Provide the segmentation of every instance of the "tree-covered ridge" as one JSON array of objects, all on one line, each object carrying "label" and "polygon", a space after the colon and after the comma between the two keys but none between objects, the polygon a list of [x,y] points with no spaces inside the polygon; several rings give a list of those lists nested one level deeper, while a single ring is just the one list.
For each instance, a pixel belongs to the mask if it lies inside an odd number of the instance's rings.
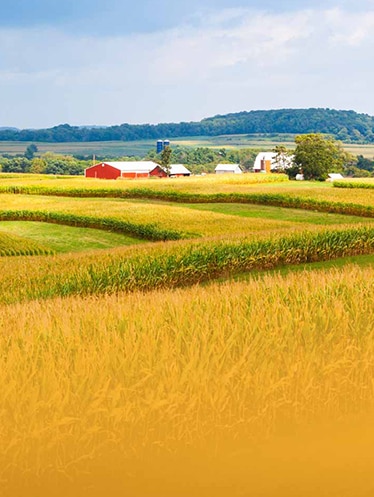
[{"label": "tree-covered ridge", "polygon": [[296,134],[315,133],[327,133],[337,139],[347,142],[374,143],[374,117],[350,111],[315,108],[309,109],[294,109],[262,110],[219,115],[204,119],[199,122],[190,122],[134,125],[124,124],[106,127],[81,127],[64,124],[47,129],[29,130],[0,129],[0,141],[64,142],[119,141],[126,141],[194,136],[214,136],[232,134],[256,134],[260,133],[275,134],[292,133]]}]

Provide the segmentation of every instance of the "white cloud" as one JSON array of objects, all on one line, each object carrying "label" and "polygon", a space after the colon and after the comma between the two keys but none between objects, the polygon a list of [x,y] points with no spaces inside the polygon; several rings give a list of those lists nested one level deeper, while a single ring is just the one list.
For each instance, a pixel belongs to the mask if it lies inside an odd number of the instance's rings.
[{"label": "white cloud", "polygon": [[[374,71],[369,64],[373,48],[374,10],[354,13],[335,8],[322,10],[301,10],[293,13],[273,14],[245,9],[226,9],[203,19],[194,26],[180,26],[164,32],[126,36],[102,36],[98,33],[73,36],[55,29],[0,30],[0,106],[15,120],[2,123],[23,126],[44,126],[60,122],[112,124],[118,122],[149,122],[196,119],[212,114],[254,108],[322,106],[348,108],[374,113],[371,101],[371,89],[374,82]],[[41,117],[49,122],[37,122]]]},{"label": "white cloud", "polygon": [[350,12],[348,16],[346,12],[336,8],[326,13],[326,21],[332,29],[332,33],[329,39],[332,43],[351,46],[358,47],[366,42],[373,42],[374,22],[374,9],[372,12],[356,13]]}]

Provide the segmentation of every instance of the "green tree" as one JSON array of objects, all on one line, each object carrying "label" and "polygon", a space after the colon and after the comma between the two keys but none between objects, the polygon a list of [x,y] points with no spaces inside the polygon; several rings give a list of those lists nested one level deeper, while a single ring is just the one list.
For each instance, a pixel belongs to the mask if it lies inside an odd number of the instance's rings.
[{"label": "green tree", "polygon": [[310,133],[312,134],[300,135],[295,137],[296,148],[294,154],[294,162],[301,170],[306,180],[326,180],[329,172],[341,172],[346,160],[346,155],[339,142],[318,133]]},{"label": "green tree", "polygon": [[46,163],[42,158],[38,157],[32,159],[32,163],[30,168],[30,172],[33,173],[37,174],[41,174],[45,172],[46,164]]},{"label": "green tree", "polygon": [[24,157],[17,157],[10,159],[7,163],[3,163],[2,171],[4,172],[8,172],[25,173],[29,172],[31,165],[31,161]]},{"label": "green tree", "polygon": [[168,175],[170,174],[170,170],[171,160],[172,150],[170,146],[165,146],[163,150],[160,155],[160,164],[167,174]]},{"label": "green tree", "polygon": [[277,145],[273,150],[273,151],[276,155],[274,159],[275,164],[275,168],[276,172],[286,172],[287,168],[289,168],[292,164],[292,160],[290,156],[294,153],[290,151],[283,145]]},{"label": "green tree", "polygon": [[38,150],[38,147],[34,144],[32,143],[27,147],[25,152],[24,155],[27,159],[31,160],[34,158],[35,154]]}]

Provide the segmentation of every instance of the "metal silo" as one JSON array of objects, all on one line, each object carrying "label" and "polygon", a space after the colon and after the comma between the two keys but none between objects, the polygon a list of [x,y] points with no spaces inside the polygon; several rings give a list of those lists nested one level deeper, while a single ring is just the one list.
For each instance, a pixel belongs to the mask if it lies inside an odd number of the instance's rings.
[{"label": "metal silo", "polygon": [[162,152],[163,148],[163,141],[161,140],[157,140],[156,147],[157,154]]}]

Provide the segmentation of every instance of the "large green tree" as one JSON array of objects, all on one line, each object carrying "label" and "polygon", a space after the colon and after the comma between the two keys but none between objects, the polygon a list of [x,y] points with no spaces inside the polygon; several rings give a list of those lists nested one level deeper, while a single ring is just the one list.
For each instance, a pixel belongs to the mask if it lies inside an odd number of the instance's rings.
[{"label": "large green tree", "polygon": [[317,133],[301,135],[295,137],[296,148],[294,154],[294,162],[300,169],[306,180],[326,180],[329,172],[341,172],[347,157],[345,152],[339,143],[333,139]]}]

